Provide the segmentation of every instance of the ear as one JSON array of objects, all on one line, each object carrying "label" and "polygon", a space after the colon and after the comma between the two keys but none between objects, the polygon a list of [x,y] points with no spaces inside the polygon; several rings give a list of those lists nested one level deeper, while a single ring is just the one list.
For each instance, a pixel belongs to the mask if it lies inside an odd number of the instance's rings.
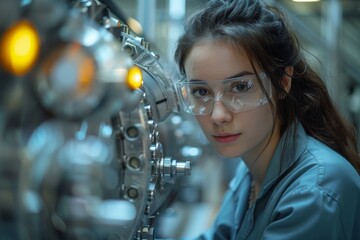
[{"label": "ear", "polygon": [[284,90],[288,93],[290,92],[292,80],[293,72],[293,67],[291,66],[289,66],[285,68],[285,73],[282,79],[282,84],[284,88]]}]

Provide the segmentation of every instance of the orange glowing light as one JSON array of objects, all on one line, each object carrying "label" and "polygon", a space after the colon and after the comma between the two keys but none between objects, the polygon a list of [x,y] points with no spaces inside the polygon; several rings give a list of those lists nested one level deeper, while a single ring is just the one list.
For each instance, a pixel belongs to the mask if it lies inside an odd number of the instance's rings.
[{"label": "orange glowing light", "polygon": [[70,47],[68,57],[71,58],[78,67],[78,77],[77,75],[78,83],[78,90],[81,92],[86,92],[91,88],[93,84],[95,79],[96,69],[96,65],[93,58],[89,55],[81,45],[77,43],[73,43]]},{"label": "orange glowing light", "polygon": [[[59,45],[45,60],[42,65],[42,72],[47,78],[50,81],[69,81],[69,79],[74,79],[74,84],[71,90],[69,89],[65,90],[74,93],[84,94],[91,90],[93,86],[95,81],[96,69],[96,64],[94,60],[91,55],[87,52],[85,48],[76,42],[73,42],[62,45]],[[68,66],[72,66],[70,70]]]}]

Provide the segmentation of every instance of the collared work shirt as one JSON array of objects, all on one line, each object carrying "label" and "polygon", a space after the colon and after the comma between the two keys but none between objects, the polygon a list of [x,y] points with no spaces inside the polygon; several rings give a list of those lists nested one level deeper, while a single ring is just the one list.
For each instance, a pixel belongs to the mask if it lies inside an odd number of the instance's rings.
[{"label": "collared work shirt", "polygon": [[214,224],[208,231],[201,235],[198,239],[234,239],[238,240],[245,239],[297,240],[326,239],[360,239],[360,176],[348,161],[340,155],[322,143],[306,134],[301,124],[296,122],[282,137],[267,170],[265,178],[258,196],[254,204],[248,209],[249,192],[251,181],[251,176],[245,164],[241,161],[235,176],[230,185]]}]

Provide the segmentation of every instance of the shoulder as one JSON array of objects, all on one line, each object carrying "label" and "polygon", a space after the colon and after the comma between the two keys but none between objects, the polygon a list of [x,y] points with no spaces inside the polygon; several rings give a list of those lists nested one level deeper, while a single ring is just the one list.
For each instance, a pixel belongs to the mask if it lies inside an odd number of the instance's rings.
[{"label": "shoulder", "polygon": [[301,195],[316,198],[326,199],[342,211],[342,214],[351,215],[353,210],[353,207],[358,206],[358,214],[360,214],[360,176],[352,165],[342,156],[321,142],[313,138],[308,136],[307,145],[302,153],[295,163],[293,167],[286,178],[290,181],[286,193],[293,195]]},{"label": "shoulder", "polygon": [[308,144],[303,153],[300,157],[299,161],[298,166],[302,165],[309,168],[309,171],[304,172],[305,177],[308,174],[313,177],[312,182],[318,187],[330,192],[333,190],[337,190],[338,191],[342,189],[353,188],[359,191],[360,187],[360,176],[352,165],[342,156],[326,145],[319,141],[313,138],[308,136]]},{"label": "shoulder", "polygon": [[329,224],[333,226],[332,231],[338,232],[343,239],[346,235],[348,239],[359,238],[360,232],[355,226],[360,220],[360,176],[348,161],[343,157],[324,144],[309,136],[307,144],[300,156],[282,179],[279,185],[279,189],[282,189],[280,198],[275,209],[275,215],[294,220],[300,218],[304,220],[313,221],[318,220],[312,224],[318,228],[311,231],[320,234],[319,228],[326,229]]}]

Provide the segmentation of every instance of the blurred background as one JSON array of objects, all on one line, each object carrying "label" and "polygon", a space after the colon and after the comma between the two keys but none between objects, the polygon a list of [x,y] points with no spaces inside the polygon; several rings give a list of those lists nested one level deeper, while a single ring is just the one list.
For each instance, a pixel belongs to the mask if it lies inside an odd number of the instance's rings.
[{"label": "blurred background", "polygon": [[[290,19],[290,23],[297,34],[307,56],[325,80],[331,95],[341,112],[360,130],[360,19],[360,0],[266,0],[284,10]],[[199,138],[203,143],[203,155],[197,159],[192,169],[192,177],[183,180],[179,195],[173,205],[162,213],[157,231],[158,237],[168,237],[195,236],[204,230],[212,220],[228,183],[232,176],[234,167],[238,161],[231,159],[220,159],[207,147],[206,142],[199,131]],[[183,25],[189,16],[203,7],[207,0],[139,0],[135,1],[123,0],[116,0],[128,17],[136,19],[141,25],[140,29],[162,56],[169,62],[173,64],[174,47],[178,37],[183,32]],[[199,129],[190,117],[189,129]]]},{"label": "blurred background", "polygon": [[[232,178],[239,159],[222,159],[211,148],[193,117],[181,112],[173,82],[181,78],[173,57],[178,38],[188,17],[203,7],[208,0],[0,0],[0,240],[45,239],[109,239],[178,239],[184,237],[196,237],[210,226],[217,212],[229,182]],[[282,9],[288,16],[308,59],[325,81],[335,103],[347,119],[354,124],[360,134],[360,0],[263,0]]]}]

